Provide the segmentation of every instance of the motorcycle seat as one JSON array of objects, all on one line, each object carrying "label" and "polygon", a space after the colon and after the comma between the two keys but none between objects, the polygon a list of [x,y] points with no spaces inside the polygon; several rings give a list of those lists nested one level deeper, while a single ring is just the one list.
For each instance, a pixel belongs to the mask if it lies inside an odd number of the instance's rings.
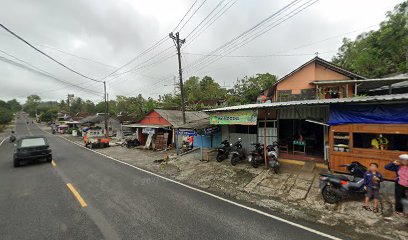
[{"label": "motorcycle seat", "polygon": [[337,178],[341,180],[350,181],[350,178],[347,176],[339,174],[320,174],[323,176],[331,178]]}]

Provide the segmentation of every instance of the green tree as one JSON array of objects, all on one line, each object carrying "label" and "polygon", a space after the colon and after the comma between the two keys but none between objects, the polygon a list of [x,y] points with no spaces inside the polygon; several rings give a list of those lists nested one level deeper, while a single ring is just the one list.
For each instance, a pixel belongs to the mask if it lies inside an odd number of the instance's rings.
[{"label": "green tree", "polygon": [[13,117],[13,115],[12,111],[7,108],[3,107],[0,107],[0,125],[4,125],[7,124],[12,121]]},{"label": "green tree", "polygon": [[80,97],[76,97],[72,99],[71,98],[70,107],[70,112],[73,113],[77,113],[82,111],[84,102],[83,101]]},{"label": "green tree", "polygon": [[394,73],[404,72],[408,72],[408,65],[406,57],[408,42],[408,1],[404,1],[403,3],[396,5],[393,11],[386,12],[386,20],[381,23],[379,30],[361,34],[353,41],[344,37],[343,42],[337,54],[332,60],[335,64],[364,76],[375,78]]},{"label": "green tree", "polygon": [[37,109],[37,108],[41,102],[41,97],[37,95],[30,95],[29,97],[28,95],[26,102],[25,102],[23,110],[28,113],[31,117],[35,117],[35,116]]},{"label": "green tree", "polygon": [[50,109],[40,115],[40,121],[43,122],[49,122],[55,120],[57,117],[58,110],[54,108],[55,109]]},{"label": "green tree", "polygon": [[271,87],[274,82],[277,81],[277,76],[269,73],[262,74],[257,74],[252,77],[245,77],[237,81],[234,85],[233,89],[230,90],[228,96],[228,105],[244,104],[255,103],[257,98],[261,92],[269,87]]},{"label": "green tree", "polygon": [[96,109],[95,105],[92,101],[88,100],[87,100],[83,103],[83,107],[82,110],[89,113],[96,113]]},{"label": "green tree", "polygon": [[16,99],[11,99],[13,100],[10,100],[7,102],[8,108],[9,109],[13,112],[14,112],[14,113],[22,110],[22,106],[21,105]]},{"label": "green tree", "polygon": [[[220,86],[214,79],[209,76],[206,76],[201,79],[196,76],[192,76],[184,83],[183,87],[184,87],[186,107],[189,110],[198,110],[212,106],[217,102],[226,99],[227,91]],[[159,102],[160,106],[164,108],[168,108],[181,109],[181,98],[180,94],[166,94],[159,97]]]}]

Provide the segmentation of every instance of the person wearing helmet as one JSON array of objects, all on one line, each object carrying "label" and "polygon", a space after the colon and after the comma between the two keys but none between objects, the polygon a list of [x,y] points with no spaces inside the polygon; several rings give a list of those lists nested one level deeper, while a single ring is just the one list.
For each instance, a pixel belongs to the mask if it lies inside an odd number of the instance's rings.
[{"label": "person wearing helmet", "polygon": [[373,149],[384,150],[388,150],[389,140],[381,134],[377,135],[376,138],[371,139],[371,145]]},{"label": "person wearing helmet", "polygon": [[404,214],[404,208],[402,202],[402,200],[407,198],[406,190],[407,192],[408,190],[408,154],[402,154],[399,156],[399,160],[396,160],[386,165],[384,169],[395,172],[397,176],[395,180],[395,210],[397,215],[403,216]]}]

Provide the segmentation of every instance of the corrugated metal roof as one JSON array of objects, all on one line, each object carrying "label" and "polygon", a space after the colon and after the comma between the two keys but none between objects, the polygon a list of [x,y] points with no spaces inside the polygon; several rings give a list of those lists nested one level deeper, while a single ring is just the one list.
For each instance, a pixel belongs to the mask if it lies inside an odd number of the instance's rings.
[{"label": "corrugated metal roof", "polygon": [[292,106],[298,106],[319,105],[323,105],[345,103],[370,102],[382,102],[404,100],[408,100],[408,94],[393,94],[391,95],[384,95],[361,97],[348,98],[328,99],[311,100],[295,101],[281,102],[277,102],[258,104],[251,104],[235,106],[206,110],[206,112],[228,111],[232,111],[248,109],[274,108]]},{"label": "corrugated metal roof", "polygon": [[179,128],[192,129],[201,129],[212,126],[211,125],[210,122],[209,117],[195,121],[191,122],[187,122],[187,123],[180,126],[179,127]]},{"label": "corrugated metal roof", "polygon": [[[154,111],[155,111],[169,122],[171,123],[174,128],[180,128],[180,126],[184,125],[182,111],[176,110],[155,109]],[[185,112],[186,118],[186,123],[197,121],[202,119],[209,118],[209,115],[204,112],[200,111],[187,111]]]},{"label": "corrugated metal roof", "polygon": [[162,125],[146,124],[140,124],[136,123],[134,124],[122,125],[123,127],[140,128],[161,128],[172,127],[169,125]]},{"label": "corrugated metal roof", "polygon": [[363,79],[355,80],[357,79],[341,80],[320,80],[312,82],[313,84],[318,85],[325,85],[338,84],[353,83],[357,83],[358,85],[358,89],[362,89],[367,90],[377,88],[384,86],[388,86],[386,87],[387,89],[389,85],[394,84],[408,80],[408,79],[407,75],[406,77],[393,77],[387,78],[367,79]]},{"label": "corrugated metal roof", "polygon": [[[401,82],[391,84],[391,88],[393,89],[404,88],[408,87],[408,81],[403,81]],[[408,73],[402,73],[404,74],[399,74],[392,77],[388,77],[393,79],[400,78],[400,79],[405,78],[407,80],[408,80]],[[389,86],[383,86],[376,89],[372,89],[369,91],[378,91],[385,90],[389,89]]]}]

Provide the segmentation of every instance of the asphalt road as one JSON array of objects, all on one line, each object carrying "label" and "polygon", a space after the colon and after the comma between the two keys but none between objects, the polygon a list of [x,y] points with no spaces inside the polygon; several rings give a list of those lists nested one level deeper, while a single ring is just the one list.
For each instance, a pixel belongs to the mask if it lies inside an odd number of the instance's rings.
[{"label": "asphalt road", "polygon": [[[160,178],[112,160],[77,146],[57,136],[46,134],[53,152],[54,165],[43,162],[27,164],[18,168],[13,168],[12,161],[13,145],[5,141],[0,148],[0,239],[224,239],[328,239],[323,236],[216,198],[209,195]],[[23,116],[16,122],[16,132],[18,136],[27,135],[46,135],[35,124],[27,123]],[[308,223],[308,227],[333,236],[340,235],[319,225],[315,225]],[[76,197],[67,186],[69,182],[78,193]]]}]

